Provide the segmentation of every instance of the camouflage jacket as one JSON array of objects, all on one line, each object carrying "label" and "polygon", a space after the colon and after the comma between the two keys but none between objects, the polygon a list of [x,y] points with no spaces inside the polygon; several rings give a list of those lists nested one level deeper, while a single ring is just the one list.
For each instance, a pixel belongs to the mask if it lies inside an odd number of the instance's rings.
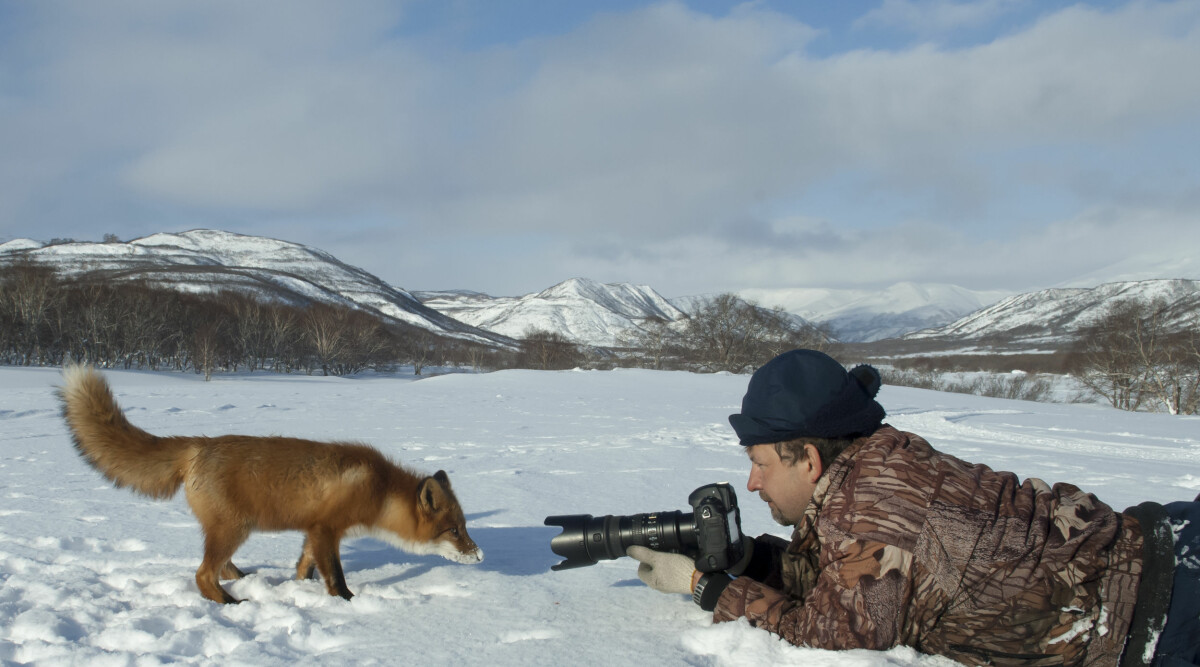
[{"label": "camouflage jacket", "polygon": [[713,614],[717,623],[742,617],[794,644],[826,649],[883,649],[903,645],[972,665],[1117,665],[1132,617],[1141,567],[1141,533],[1138,523],[1071,485],[1025,480],[938,452],[918,436],[885,425],[868,438],[858,441],[828,466],[789,544],[771,535],[756,539],[758,571],[750,570],[724,588]]}]

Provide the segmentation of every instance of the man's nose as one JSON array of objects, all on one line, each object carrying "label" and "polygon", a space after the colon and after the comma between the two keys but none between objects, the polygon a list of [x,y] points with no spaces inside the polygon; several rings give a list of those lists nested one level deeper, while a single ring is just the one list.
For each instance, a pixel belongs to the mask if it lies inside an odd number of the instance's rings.
[{"label": "man's nose", "polygon": [[747,490],[751,492],[755,492],[761,489],[761,485],[757,475],[756,474],[756,469],[752,466],[748,479],[747,486]]}]

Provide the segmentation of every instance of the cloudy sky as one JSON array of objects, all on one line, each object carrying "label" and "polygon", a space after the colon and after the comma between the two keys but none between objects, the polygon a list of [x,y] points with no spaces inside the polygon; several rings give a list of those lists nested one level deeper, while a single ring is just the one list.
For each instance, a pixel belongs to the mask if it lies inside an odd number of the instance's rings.
[{"label": "cloudy sky", "polygon": [[755,288],[814,287],[880,288],[899,281],[951,283],[973,289],[1018,291],[1146,273],[1195,278],[1200,236],[1200,1],[914,0],[843,1],[427,0],[0,1],[0,238],[134,238],[162,231],[215,228],[312,244],[407,289],[472,289],[496,295],[525,295],[574,276],[651,285],[667,297]]}]

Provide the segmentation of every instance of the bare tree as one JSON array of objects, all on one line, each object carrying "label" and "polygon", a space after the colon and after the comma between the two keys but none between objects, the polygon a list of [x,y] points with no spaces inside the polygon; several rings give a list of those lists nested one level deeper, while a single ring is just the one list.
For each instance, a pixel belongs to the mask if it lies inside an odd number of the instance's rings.
[{"label": "bare tree", "polygon": [[50,320],[52,311],[62,297],[60,283],[52,269],[27,261],[22,261],[5,269],[5,278],[0,293],[10,313],[15,330],[13,336],[18,357],[17,362],[22,365],[32,365],[41,363],[44,346],[44,328]]},{"label": "bare tree", "polygon": [[442,351],[445,362],[457,367],[468,366],[474,371],[482,371],[486,365],[495,363],[496,352],[485,345],[480,343],[466,340],[437,336],[430,333],[431,337],[437,341],[436,348]]},{"label": "bare tree", "polygon": [[1186,345],[1181,345],[1181,337],[1173,335],[1168,326],[1169,307],[1165,300],[1157,300],[1148,304],[1143,304],[1135,310],[1136,316],[1130,320],[1130,329],[1123,334],[1142,371],[1141,375],[1144,391],[1156,400],[1167,413],[1175,415],[1180,414],[1186,386],[1195,384],[1195,368],[1190,368]]},{"label": "bare tree", "polygon": [[519,365],[523,367],[547,370],[562,370],[579,366],[582,360],[582,355],[577,345],[560,333],[532,328],[526,331],[521,343]]},{"label": "bare tree", "polygon": [[349,310],[345,314],[346,334],[345,332],[346,349],[340,360],[339,374],[343,375],[356,373],[382,361],[393,346],[390,337],[379,319],[361,311]]},{"label": "bare tree", "polygon": [[472,370],[478,372],[483,370],[485,361],[489,358],[489,350],[482,345],[473,344],[466,346],[467,356]]},{"label": "bare tree", "polygon": [[266,353],[271,360],[273,370],[277,371],[290,372],[299,366],[300,348],[303,337],[300,315],[296,308],[275,304],[267,307],[264,322],[266,329]]},{"label": "bare tree", "polygon": [[74,342],[72,356],[79,360],[104,365],[111,363],[113,357],[122,346],[119,337],[119,307],[115,307],[117,300],[111,289],[104,285],[95,282],[81,285],[68,295],[68,309],[74,317]]},{"label": "bare tree", "polygon": [[619,344],[633,349],[641,356],[643,366],[657,370],[661,370],[665,368],[669,359],[680,355],[683,344],[683,338],[679,329],[666,319],[653,317],[642,322],[639,327],[624,332],[619,339]]},{"label": "bare tree", "polygon": [[233,319],[230,334],[238,352],[249,370],[253,371],[257,368],[265,368],[266,360],[269,355],[269,329],[266,322],[268,315],[266,306],[251,296],[235,292],[222,292],[217,296],[230,311]]},{"label": "bare tree", "polygon": [[1197,389],[1200,384],[1200,357],[1197,353],[1197,333],[1192,329],[1181,330],[1174,324],[1171,305],[1163,300],[1148,302],[1131,300],[1116,303],[1105,316],[1083,331],[1072,358],[1076,375],[1083,384],[1108,400],[1116,408],[1136,411],[1148,400],[1170,414],[1190,414],[1196,411]]},{"label": "bare tree", "polygon": [[711,372],[720,371],[742,373],[760,366],[784,351],[801,347],[822,349],[828,345],[828,338],[819,330],[778,309],[769,310],[727,292],[716,296],[701,303],[689,317],[683,338],[688,360],[702,370]]},{"label": "bare tree", "polygon": [[1190,370],[1190,377],[1181,387],[1181,395],[1179,403],[1181,413],[1191,415],[1200,414],[1200,331],[1194,328],[1178,335],[1178,344],[1186,361],[1187,366]]},{"label": "bare tree", "polygon": [[706,300],[690,314],[684,334],[685,345],[688,351],[688,360],[707,372],[725,371],[733,373],[742,373],[754,363],[750,355],[753,342],[760,332],[760,324],[753,309],[733,294],[725,293]]},{"label": "bare tree", "polygon": [[1142,400],[1141,374],[1136,355],[1126,345],[1126,332],[1136,328],[1137,305],[1130,302],[1115,304],[1108,314],[1081,332],[1081,338],[1072,355],[1077,377],[1081,383],[1109,401],[1113,407],[1125,410],[1137,410]]},{"label": "bare tree", "polygon": [[192,364],[198,373],[203,373],[205,380],[210,381],[221,351],[222,323],[217,321],[208,320],[198,322],[193,330],[191,340],[191,354]]},{"label": "bare tree", "polygon": [[403,333],[397,334],[398,341],[397,346],[400,357],[413,366],[414,374],[420,376],[428,363],[434,358],[438,345],[437,337],[427,330],[417,327],[408,327]]},{"label": "bare tree", "polygon": [[345,343],[346,325],[343,310],[323,304],[315,304],[306,309],[303,319],[303,331],[323,375],[330,375],[337,363]]},{"label": "bare tree", "polygon": [[761,365],[778,355],[793,349],[804,348],[825,351],[829,349],[833,338],[825,328],[814,325],[777,307],[769,310],[758,307],[758,314],[763,320],[763,334],[760,340],[761,348],[757,356],[760,360],[757,365]]}]

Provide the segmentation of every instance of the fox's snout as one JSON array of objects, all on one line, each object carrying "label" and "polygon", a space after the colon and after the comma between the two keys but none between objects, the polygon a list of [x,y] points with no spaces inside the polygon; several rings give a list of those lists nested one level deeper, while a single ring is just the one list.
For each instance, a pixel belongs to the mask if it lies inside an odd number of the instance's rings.
[{"label": "fox's snout", "polygon": [[460,551],[460,562],[468,564],[472,564],[482,562],[484,557],[483,550],[468,539],[470,550]]},{"label": "fox's snout", "polygon": [[440,546],[439,554],[451,561],[464,564],[476,564],[483,561],[484,555],[482,550],[468,537],[464,535],[465,539],[443,541]]},{"label": "fox's snout", "polygon": [[475,564],[483,561],[484,556],[482,550],[477,547],[469,552],[457,552],[455,556],[451,560],[465,564]]}]

